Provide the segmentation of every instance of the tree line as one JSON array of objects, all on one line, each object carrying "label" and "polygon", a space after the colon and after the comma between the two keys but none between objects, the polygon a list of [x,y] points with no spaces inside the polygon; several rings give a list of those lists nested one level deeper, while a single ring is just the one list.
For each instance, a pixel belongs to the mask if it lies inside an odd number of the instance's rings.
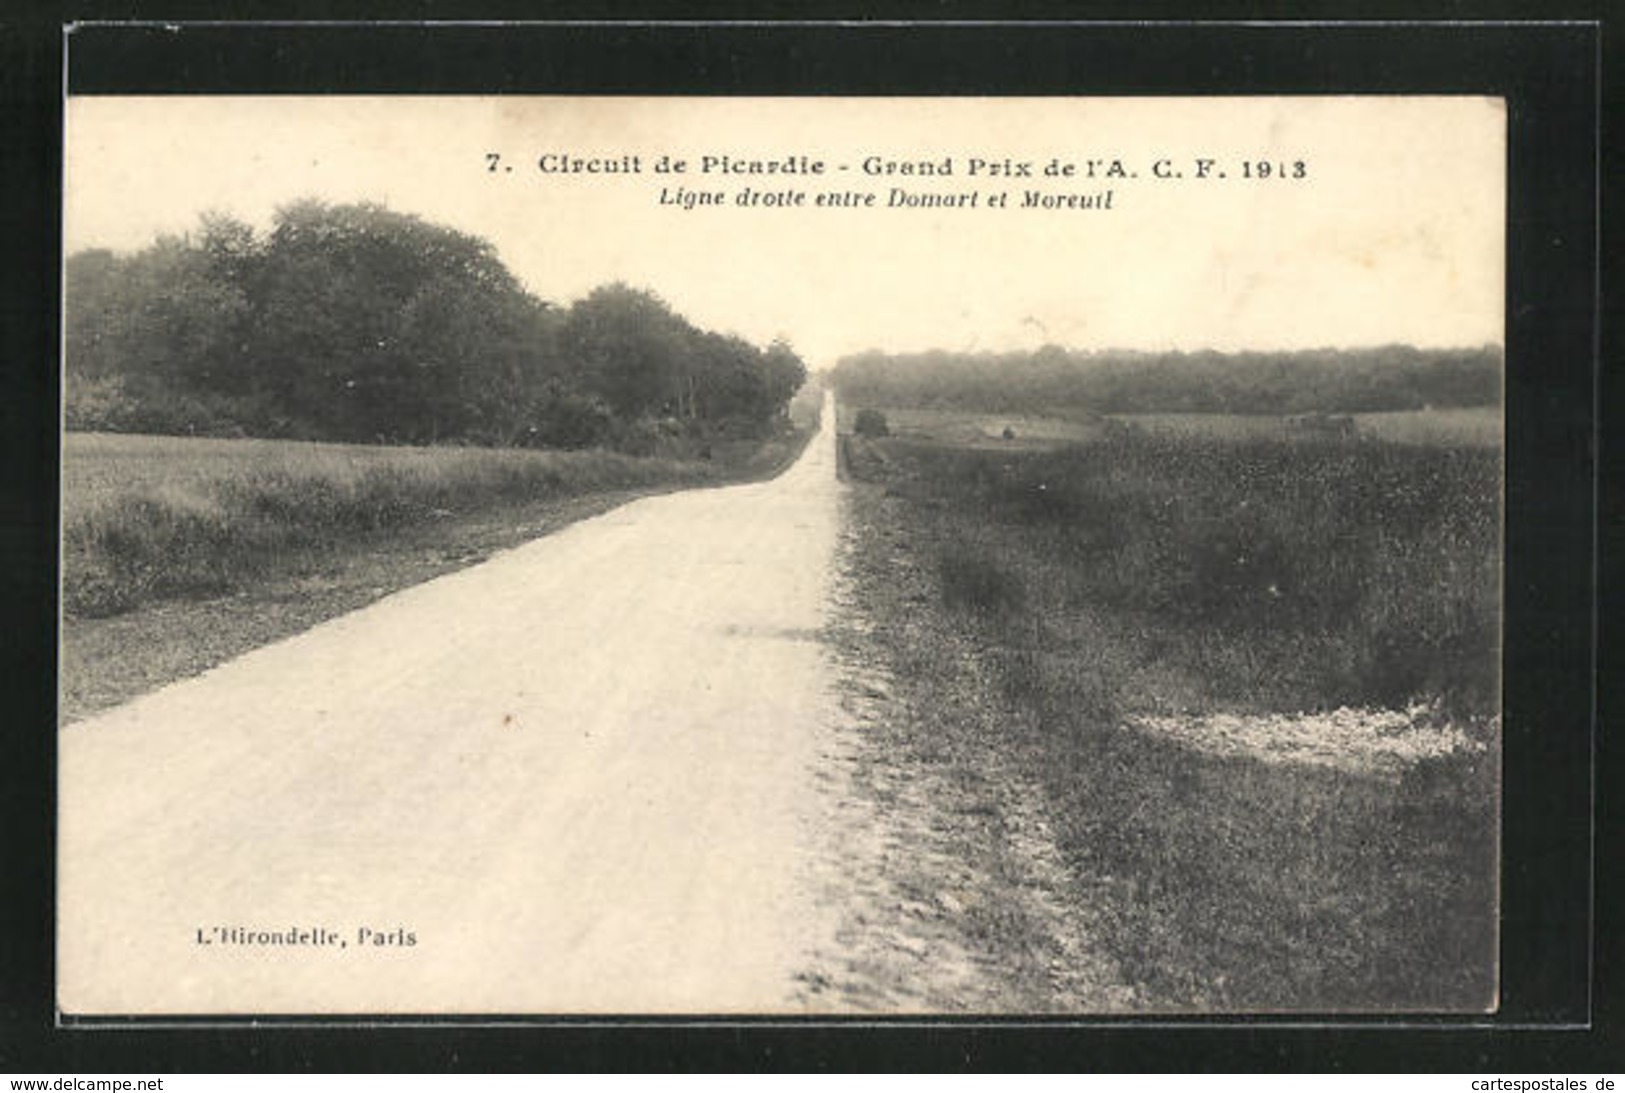
[{"label": "tree line", "polygon": [[984,353],[927,352],[892,354],[870,351],[841,359],[832,378],[845,400],[882,406],[1039,413],[1060,409],[1097,413],[1192,412],[1251,414],[1347,413],[1498,405],[1502,394],[1502,356],[1498,348],[1424,350],[1408,346],[1280,352],[1194,352],[1075,351],[1052,345],[1030,352]]},{"label": "tree line", "polygon": [[502,263],[489,241],[370,203],[333,205],[306,198],[279,209],[267,234],[229,216],[205,213],[194,233],[162,237],[138,252],[81,251],[66,260],[65,411],[67,428],[410,444],[452,443],[564,447],[612,444],[635,450],[663,435],[763,436],[807,377],[804,363],[782,340],[762,348],[736,336],[698,329],[653,293],[619,283],[603,286],[565,308],[531,295]]}]

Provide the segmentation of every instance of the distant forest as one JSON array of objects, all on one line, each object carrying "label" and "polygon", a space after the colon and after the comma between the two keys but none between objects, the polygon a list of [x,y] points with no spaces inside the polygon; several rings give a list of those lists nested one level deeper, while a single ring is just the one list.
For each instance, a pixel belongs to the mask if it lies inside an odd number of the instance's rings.
[{"label": "distant forest", "polygon": [[807,376],[804,364],[786,343],[757,347],[736,336],[699,330],[652,293],[619,284],[605,285],[565,308],[528,294],[484,240],[373,204],[330,205],[308,198],[280,208],[267,235],[229,216],[206,214],[192,234],[164,237],[134,254],[89,249],[66,260],[66,422],[68,429],[413,444],[441,443],[565,447],[611,444],[634,450],[663,436],[758,436],[769,432]]},{"label": "distant forest", "polygon": [[846,401],[877,406],[1033,413],[1062,410],[1097,413],[1194,412],[1249,414],[1343,413],[1499,405],[1502,395],[1502,355],[1498,348],[1423,350],[1406,346],[1265,353],[1074,351],[1051,345],[1032,352],[968,354],[939,351],[889,355],[873,351],[843,358],[834,369],[833,381]]}]

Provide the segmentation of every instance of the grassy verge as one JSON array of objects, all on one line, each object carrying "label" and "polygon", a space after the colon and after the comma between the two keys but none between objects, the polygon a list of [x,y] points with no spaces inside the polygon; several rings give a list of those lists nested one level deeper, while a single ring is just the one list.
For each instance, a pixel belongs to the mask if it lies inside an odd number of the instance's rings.
[{"label": "grassy verge", "polygon": [[[1331,440],[1222,442],[1143,435],[1116,435],[1052,453],[979,451],[899,440],[849,441],[845,461],[852,478],[884,488],[895,539],[875,548],[914,557],[933,580],[927,604],[973,641],[1011,751],[1024,755],[1047,792],[1057,840],[1081,874],[1097,882],[1091,893],[1117,963],[1159,1007],[1240,1010],[1480,1010],[1494,1003],[1496,751],[1460,751],[1376,772],[1212,753],[1132,727],[1138,713],[1256,713],[1421,703],[1474,738],[1493,745],[1497,688],[1499,470],[1495,451]],[[908,670],[951,672],[917,649],[897,650]]]},{"label": "grassy verge", "polygon": [[64,445],[61,714],[72,720],[399,590],[648,493],[767,477],[792,462],[809,435],[802,428],[765,442],[718,445],[711,460],[640,459],[606,452],[536,452],[471,449],[405,449],[282,442],[69,434]]}]

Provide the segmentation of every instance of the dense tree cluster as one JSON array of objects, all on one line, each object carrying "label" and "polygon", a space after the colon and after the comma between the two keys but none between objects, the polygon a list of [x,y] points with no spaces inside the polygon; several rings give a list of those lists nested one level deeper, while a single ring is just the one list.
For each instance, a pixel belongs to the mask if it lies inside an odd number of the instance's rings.
[{"label": "dense tree cluster", "polygon": [[1197,412],[1278,414],[1362,412],[1495,405],[1502,399],[1502,355],[1497,348],[1425,350],[1407,346],[1264,353],[1072,351],[1051,345],[1032,352],[966,354],[939,351],[893,355],[873,351],[842,359],[833,378],[844,399],[875,405],[1034,413],[1060,407],[1100,413]]},{"label": "dense tree cluster", "polygon": [[92,249],[69,257],[66,268],[66,415],[69,428],[422,444],[442,441],[575,447],[669,434],[761,433],[775,421],[806,377],[805,365],[782,341],[761,349],[737,337],[698,330],[652,293],[617,284],[601,287],[566,309],[529,295],[484,240],[372,204],[332,205],[305,199],[280,209],[264,237],[233,218],[206,214],[195,234],[163,238],[132,255]]}]

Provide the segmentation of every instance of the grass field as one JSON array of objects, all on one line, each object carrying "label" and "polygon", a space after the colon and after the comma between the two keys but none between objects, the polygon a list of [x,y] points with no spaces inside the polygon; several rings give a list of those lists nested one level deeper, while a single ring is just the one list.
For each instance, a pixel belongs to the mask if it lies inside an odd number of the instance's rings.
[{"label": "grass field", "polygon": [[1498,408],[1471,408],[1375,413],[1354,415],[1362,434],[1375,438],[1399,443],[1432,445],[1447,444],[1499,447],[1503,442],[1503,416]]},{"label": "grass field", "polygon": [[[1360,438],[1418,445],[1489,447],[1500,446],[1502,434],[1502,415],[1496,407],[1347,414]],[[1288,416],[1184,413],[1114,415],[1114,419],[1158,436],[1240,441],[1306,439],[1307,430]]]},{"label": "grass field", "polygon": [[[1121,965],[1169,1008],[1264,1010],[1485,1010],[1495,999],[1500,453],[1481,444],[1262,436],[1148,428],[1049,450],[1023,451],[928,441],[904,428],[893,439],[847,441],[845,462],[853,479],[882,489],[889,521],[873,549],[911,556],[932,575],[934,609],[971,637],[997,688],[986,700],[1004,711],[1005,746],[1026,757],[1046,787],[1060,841],[1077,869],[1112,894],[1111,944]],[[915,637],[895,651],[905,673],[955,673]]]},{"label": "grass field", "polygon": [[301,567],[363,539],[533,499],[662,486],[707,484],[724,478],[723,468],[711,463],[639,459],[607,452],[571,453],[487,450],[467,448],[405,449],[251,440],[223,440],[71,433],[65,439],[63,462],[63,607],[68,616],[116,614],[150,600],[220,595],[279,568]]}]

